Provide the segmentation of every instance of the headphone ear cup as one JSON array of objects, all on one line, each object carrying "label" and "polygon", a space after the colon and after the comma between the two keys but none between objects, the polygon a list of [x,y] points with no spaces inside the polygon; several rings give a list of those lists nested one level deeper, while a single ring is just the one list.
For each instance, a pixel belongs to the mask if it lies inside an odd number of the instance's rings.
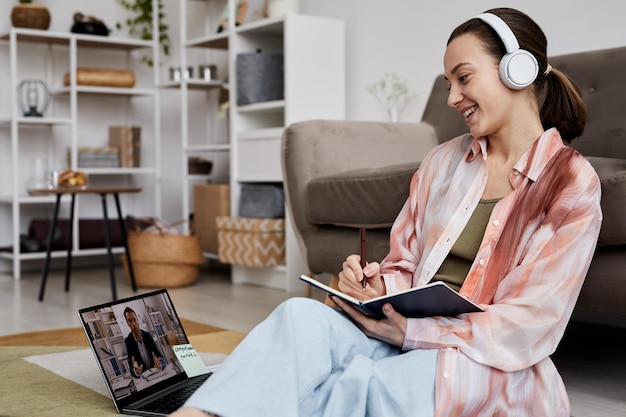
[{"label": "headphone ear cup", "polygon": [[515,90],[520,90],[532,84],[538,75],[538,64],[536,59],[532,54],[523,49],[519,49],[511,53],[504,55],[500,61],[499,68],[500,77],[503,83],[508,87]]}]

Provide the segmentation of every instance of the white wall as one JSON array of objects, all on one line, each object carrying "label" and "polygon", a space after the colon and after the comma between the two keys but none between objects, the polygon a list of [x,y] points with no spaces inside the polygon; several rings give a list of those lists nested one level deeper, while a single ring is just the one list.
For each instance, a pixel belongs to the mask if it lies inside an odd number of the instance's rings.
[{"label": "white wall", "polygon": [[[501,2],[490,0],[476,0],[470,3],[456,0],[439,1],[393,0],[300,0],[301,13],[337,18],[346,21],[347,84],[347,120],[387,120],[383,107],[366,90],[366,86],[382,78],[386,72],[395,72],[408,80],[409,86],[419,94],[404,114],[403,121],[419,121],[434,79],[442,70],[442,60],[446,42],[451,31],[463,21],[490,8],[502,6]],[[588,0],[561,0],[537,1],[509,0],[506,5],[520,9],[534,18],[545,31],[549,41],[548,52],[553,55],[626,45],[626,2],[622,0],[604,0],[600,2]],[[102,18],[111,28],[127,14],[114,0],[35,0],[40,4],[46,5],[52,14],[51,31],[69,31],[74,12],[79,11]],[[179,103],[176,93],[164,92],[162,96],[162,138],[165,143],[175,145],[180,134],[179,115]],[[163,64],[160,78],[167,79],[168,67],[178,63],[178,2],[187,0],[165,0],[167,17],[166,22],[171,26],[172,56]],[[10,10],[18,0],[0,0],[0,9],[0,33],[6,33],[10,27]],[[8,65],[0,65],[0,79],[7,79],[9,72]],[[227,164],[220,164],[215,171],[227,173]],[[179,215],[166,209],[165,216],[173,219]],[[114,32],[111,36],[126,36],[124,32]],[[172,158],[171,162],[173,167],[179,158]],[[171,155],[166,145],[164,155]]]},{"label": "white wall", "polygon": [[366,86],[380,79],[388,71],[395,72],[408,79],[409,85],[420,94],[403,116],[404,121],[420,120],[434,78],[443,71],[442,60],[446,42],[451,31],[460,23],[490,8],[503,6],[516,8],[528,14],[542,27],[548,39],[548,54],[554,55],[626,45],[626,2],[622,0],[551,0],[535,1],[513,0],[506,1],[476,0],[470,2],[454,0],[438,1],[394,0],[301,0],[300,9],[302,13],[345,19],[347,28],[347,118],[353,120],[387,120],[383,109],[366,90]]},{"label": "white wall", "polygon": [[[410,85],[419,95],[405,113],[403,121],[420,120],[434,77],[442,71],[442,59],[447,39],[452,29],[465,20],[492,7],[501,7],[503,2],[490,0],[459,1],[373,0],[300,0],[300,11],[304,13],[341,19],[347,23],[347,118],[353,120],[386,120],[386,115],[383,109],[366,90],[366,86],[382,78],[386,72],[395,72],[407,79]],[[538,1],[510,0],[505,5],[520,9],[534,18],[545,31],[549,41],[548,52],[552,55],[626,45],[626,2],[622,0],[560,0]],[[71,25],[73,13],[77,10],[100,17],[111,27],[126,14],[115,0],[35,0],[51,9],[52,16],[51,30],[67,31]],[[177,46],[176,29],[178,25],[177,0],[165,0],[168,24],[172,27],[172,46]],[[0,4],[0,16],[7,16],[0,23],[0,32],[6,32],[10,26],[9,18],[11,7],[18,1],[2,0]],[[177,62],[175,51],[161,74],[166,77],[167,65]],[[0,68],[0,75],[4,74],[5,68]]]}]

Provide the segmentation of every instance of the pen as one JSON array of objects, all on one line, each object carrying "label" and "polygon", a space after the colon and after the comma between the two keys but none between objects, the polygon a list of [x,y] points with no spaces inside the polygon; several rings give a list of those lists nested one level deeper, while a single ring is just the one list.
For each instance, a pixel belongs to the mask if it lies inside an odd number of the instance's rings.
[{"label": "pen", "polygon": [[[362,269],[364,269],[366,265],[366,229],[362,227],[361,229],[360,227],[360,261]],[[364,288],[366,287],[367,281],[364,273],[363,272],[362,287]]]}]

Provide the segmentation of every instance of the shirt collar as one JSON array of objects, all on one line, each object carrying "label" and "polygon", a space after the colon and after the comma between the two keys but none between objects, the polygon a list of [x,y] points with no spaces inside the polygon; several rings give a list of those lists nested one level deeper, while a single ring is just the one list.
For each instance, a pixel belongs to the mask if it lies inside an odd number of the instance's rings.
[{"label": "shirt collar", "polygon": [[[546,166],[548,162],[559,150],[565,146],[559,133],[554,127],[545,131],[523,155],[514,166],[514,170],[519,172],[533,181],[536,181],[539,176]],[[473,160],[480,154],[486,159],[487,141],[485,137],[480,137],[473,140],[466,160],[469,162]]]}]

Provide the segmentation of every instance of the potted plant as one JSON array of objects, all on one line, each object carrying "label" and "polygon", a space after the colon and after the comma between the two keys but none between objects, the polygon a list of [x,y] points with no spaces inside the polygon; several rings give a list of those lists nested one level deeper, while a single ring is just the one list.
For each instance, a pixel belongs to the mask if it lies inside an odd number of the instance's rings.
[{"label": "potted plant", "polygon": [[48,29],[50,22],[50,14],[48,10],[45,6],[32,3],[32,0],[19,0],[19,4],[14,6],[11,13],[11,20],[14,27],[37,29],[44,30]]},{"label": "potted plant", "polygon": [[[117,0],[120,5],[125,9],[134,13],[136,16],[127,18],[124,23],[120,22],[116,22],[116,27],[119,31],[125,25],[130,35],[145,40],[153,40],[153,34],[152,28],[153,18],[153,0]],[[159,42],[163,55],[169,56],[170,52],[170,39],[168,33],[169,26],[164,22],[165,14],[163,10],[164,8],[162,0],[158,0],[158,22]],[[141,60],[151,66],[153,65],[151,57],[145,56]]]}]

